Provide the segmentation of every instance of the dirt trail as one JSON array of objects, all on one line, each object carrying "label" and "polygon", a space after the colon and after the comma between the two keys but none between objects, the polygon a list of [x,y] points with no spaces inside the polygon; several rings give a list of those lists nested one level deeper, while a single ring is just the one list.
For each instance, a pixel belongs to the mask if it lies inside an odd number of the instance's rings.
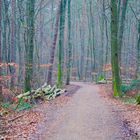
[{"label": "dirt trail", "polygon": [[93,85],[81,83],[73,83],[76,85],[80,86],[81,88],[74,94],[69,102],[65,106],[54,111],[48,118],[50,118],[51,123],[45,125],[43,134],[39,136],[35,135],[34,136],[33,140],[124,140],[123,133],[121,129],[119,120],[117,118],[116,114],[113,110],[112,112],[112,107],[107,104],[100,96],[98,93],[99,91],[98,87]]}]

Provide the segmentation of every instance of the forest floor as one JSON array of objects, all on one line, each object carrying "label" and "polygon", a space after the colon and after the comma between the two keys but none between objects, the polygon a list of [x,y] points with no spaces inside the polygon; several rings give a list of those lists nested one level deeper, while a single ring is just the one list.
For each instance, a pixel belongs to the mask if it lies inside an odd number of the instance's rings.
[{"label": "forest floor", "polygon": [[98,85],[99,89],[100,87],[100,92],[99,92],[101,97],[105,99],[104,100],[109,104],[112,105],[112,106],[115,110],[115,112],[118,112],[123,123],[123,127],[126,127],[128,131],[127,134],[128,135],[132,136],[131,140],[132,139],[140,140],[140,105],[137,105],[134,101],[134,96],[140,91],[132,91],[128,93],[127,94],[127,95],[121,98],[117,98],[119,99],[113,97],[112,84],[101,84],[103,85]]},{"label": "forest floor", "polygon": [[50,102],[42,103],[33,109],[29,111],[25,111],[18,115],[24,115],[11,124],[10,123],[10,127],[6,136],[6,140],[66,140],[136,140],[136,137],[131,137],[136,134],[131,132],[134,132],[129,129],[127,118],[123,118],[122,112],[125,111],[120,108],[122,104],[109,96],[108,92],[111,92],[106,90],[107,87],[103,85],[96,85],[88,83],[84,83],[74,82],[71,86],[66,87],[68,92]]}]

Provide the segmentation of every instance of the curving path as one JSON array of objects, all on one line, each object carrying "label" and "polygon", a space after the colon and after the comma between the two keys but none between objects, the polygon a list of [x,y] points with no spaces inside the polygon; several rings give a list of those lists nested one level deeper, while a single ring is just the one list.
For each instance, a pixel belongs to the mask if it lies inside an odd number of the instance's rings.
[{"label": "curving path", "polygon": [[123,133],[120,126],[120,121],[116,118],[118,118],[115,112],[113,111],[111,106],[105,102],[103,98],[101,98],[99,94],[98,95],[99,90],[97,86],[95,85],[83,83],[74,83],[72,84],[77,85],[81,87],[72,97],[70,101],[66,104],[66,106],[59,109],[53,113],[50,117],[54,118],[50,126],[46,126],[51,128],[47,129],[49,130],[46,129],[44,134],[39,137],[34,138],[34,140],[36,139],[41,140],[124,140]]}]

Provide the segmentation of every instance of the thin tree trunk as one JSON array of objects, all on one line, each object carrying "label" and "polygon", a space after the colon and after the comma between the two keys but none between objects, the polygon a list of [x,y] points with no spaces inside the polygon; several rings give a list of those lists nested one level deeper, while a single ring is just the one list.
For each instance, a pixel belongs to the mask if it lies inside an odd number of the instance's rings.
[{"label": "thin tree trunk", "polygon": [[[15,35],[16,37],[15,32],[16,34],[15,29],[15,17],[16,11],[15,13],[16,5],[16,1],[14,0],[12,0],[11,5],[12,3],[11,8],[12,6],[12,11],[11,26],[11,63],[13,63],[14,64],[16,60],[16,48]],[[12,66],[10,66],[11,81],[11,88],[13,89],[14,88],[15,80],[15,72],[16,70],[13,64]]]},{"label": "thin tree trunk", "polygon": [[22,38],[21,33],[22,29],[21,24],[25,23],[24,22],[24,18],[23,17],[24,11],[22,5],[23,7],[23,1],[22,0],[18,0],[17,2],[18,12],[19,19],[17,25],[18,23],[17,36],[17,43],[18,55],[19,61],[18,76],[18,83],[21,84],[21,82],[22,82],[24,78],[23,77],[24,73],[23,75],[23,68],[24,70],[23,65],[23,57],[24,53],[23,52],[23,48],[21,44],[22,39],[21,36]]},{"label": "thin tree trunk", "polygon": [[[0,65],[2,62],[2,41],[1,43],[2,35],[1,37],[2,33],[2,0],[0,0]],[[0,105],[3,100],[2,91],[2,78],[1,80],[2,73],[2,69],[0,66]]]},{"label": "thin tree trunk", "polygon": [[71,64],[72,50],[72,45],[71,40],[72,42],[71,37],[71,0],[68,0],[68,57],[67,68],[67,72],[66,85],[69,85],[70,83],[70,76]]},{"label": "thin tree trunk", "polygon": [[[4,62],[8,62],[8,58],[7,53],[8,55],[7,51],[8,53],[7,49],[8,51],[7,42],[7,32],[8,18],[8,13],[9,5],[7,0],[3,0],[2,7],[2,12],[3,10],[2,14],[2,18],[3,16],[2,21],[3,19],[2,24],[2,59]],[[9,47],[10,49],[10,46]]]},{"label": "thin tree trunk", "polygon": [[119,44],[118,42],[119,48],[119,57],[121,63],[121,50],[122,48],[123,36],[125,24],[126,10],[127,10],[128,0],[123,0],[122,12],[120,13],[122,13],[121,16],[120,22],[119,35]]},{"label": "thin tree trunk", "polygon": [[52,83],[52,77],[53,69],[54,59],[55,55],[56,45],[58,34],[59,25],[60,13],[60,4],[59,4],[57,13],[55,27],[54,32],[54,36],[53,43],[51,49],[50,58],[49,63],[51,64],[48,71],[47,83],[51,85]]},{"label": "thin tree trunk", "polygon": [[[91,23],[91,27],[92,37],[91,41],[92,39],[91,52],[91,73],[95,72],[96,70],[96,61],[95,48],[95,42],[94,44],[95,40],[94,37],[95,39],[94,26],[94,21],[93,17],[94,19],[94,14],[92,8],[93,5],[92,0],[90,0],[90,11]],[[97,78],[92,76],[92,81],[95,79]]]},{"label": "thin tree trunk", "polygon": [[140,77],[140,20],[138,20],[138,36],[137,49],[137,62],[136,75],[136,79],[139,79]]}]

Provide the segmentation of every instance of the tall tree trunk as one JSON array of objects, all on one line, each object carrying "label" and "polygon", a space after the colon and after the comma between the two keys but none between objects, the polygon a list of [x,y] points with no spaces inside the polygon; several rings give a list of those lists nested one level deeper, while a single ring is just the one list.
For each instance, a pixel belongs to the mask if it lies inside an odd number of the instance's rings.
[{"label": "tall tree trunk", "polygon": [[111,54],[112,68],[112,72],[113,86],[114,96],[121,96],[121,92],[120,88],[121,84],[120,71],[119,62],[118,47],[119,49],[118,42],[118,36],[117,38],[118,32],[118,24],[117,9],[117,1],[111,0]]},{"label": "tall tree trunk", "polygon": [[67,72],[66,85],[69,85],[70,83],[70,76],[71,64],[72,50],[72,45],[71,40],[72,42],[71,37],[71,0],[68,0],[68,55],[67,68]]},{"label": "tall tree trunk", "polygon": [[[92,39],[91,38],[92,42],[91,45],[92,43],[91,48],[91,73],[94,74],[92,73],[96,71],[96,62],[95,47],[95,39],[94,26],[94,22],[95,24],[94,19],[94,13],[92,9],[93,4],[92,0],[90,0],[89,5],[90,3],[90,14],[91,22],[90,20],[91,24],[90,22],[91,25]],[[92,80],[91,78],[92,81],[96,79],[96,77],[92,76]]]},{"label": "tall tree trunk", "polygon": [[[15,13],[16,5],[16,1],[14,0],[12,0],[11,5],[12,3],[11,8],[12,6],[12,10],[11,25],[11,63],[13,63],[14,64],[16,60],[16,48],[15,35],[16,37],[15,32],[16,34],[15,29],[15,17],[16,11]],[[15,72],[16,70],[13,64],[12,66],[10,66],[11,81],[11,88],[13,89],[14,88],[15,80]]]},{"label": "tall tree trunk", "polygon": [[[88,75],[87,71],[89,66],[89,59],[91,57],[90,54],[92,54],[92,48],[91,50],[92,43],[92,39],[91,26],[91,21],[90,23],[91,19],[90,20],[91,16],[90,18],[90,12],[89,3],[87,2],[86,10],[87,14],[88,24],[88,40],[87,53],[86,67],[85,70],[85,82],[87,78],[91,78],[86,75]],[[90,61],[92,61],[92,57],[91,60]]]},{"label": "tall tree trunk", "polygon": [[[119,57],[121,63],[121,50],[122,48],[123,36],[125,24],[126,10],[127,10],[128,0],[123,0],[122,5],[122,9],[120,22],[119,33],[119,44],[118,42],[119,48]],[[118,17],[119,17],[119,16],[118,15]]]},{"label": "tall tree trunk", "polygon": [[64,51],[63,53],[64,49],[64,36],[65,22],[65,16],[66,6],[67,0],[61,0],[60,9],[60,21],[59,36],[59,41],[58,56],[58,73],[57,86],[60,87],[63,85],[63,65]]},{"label": "tall tree trunk", "polygon": [[26,44],[25,48],[26,50],[26,57],[25,72],[25,92],[28,91],[32,90],[31,89],[33,72],[33,58],[34,46],[34,42],[35,28],[35,24],[34,26],[35,22],[34,20],[35,10],[35,0],[28,0],[26,6],[27,10],[26,8],[27,12],[27,20],[26,18],[27,25],[26,38],[27,36],[26,41],[27,41]]},{"label": "tall tree trunk", "polygon": [[48,71],[47,83],[51,85],[52,83],[52,75],[53,69],[54,59],[55,55],[56,45],[58,34],[59,25],[60,13],[60,5],[59,3],[57,14],[55,26],[54,35],[53,43],[51,49],[50,58],[49,63],[51,64]]},{"label": "tall tree trunk", "polygon": [[140,77],[140,20],[138,20],[138,36],[137,49],[137,62],[136,75],[136,79],[139,79]]},{"label": "tall tree trunk", "polygon": [[[8,11],[9,7],[8,0],[3,0],[2,3],[3,1],[2,6],[2,12],[3,10],[2,15],[2,59],[4,62],[8,62],[8,56],[7,53],[8,55],[7,51],[8,53],[7,49],[8,51],[7,42],[7,32],[8,18]],[[10,46],[9,47],[10,49]]]},{"label": "tall tree trunk", "polygon": [[24,16],[23,1],[22,0],[18,0],[17,3],[18,10],[18,14],[19,20],[17,21],[17,25],[18,25],[16,36],[17,34],[17,43],[18,55],[19,61],[18,76],[18,82],[20,85],[23,80],[24,80],[23,75],[24,75],[23,72],[24,66],[23,68],[23,63],[24,57],[22,56],[24,56],[22,44],[21,45],[22,37],[21,33],[22,29],[22,26],[21,26],[25,21],[24,22],[24,18],[23,14]]},{"label": "tall tree trunk", "polygon": [[104,0],[102,0],[102,9],[101,13],[102,11],[101,16],[101,23],[100,27],[101,33],[101,45],[100,56],[100,60],[99,58],[100,62],[99,75],[102,76],[103,75],[103,71],[104,59],[104,41],[105,43],[104,36],[105,31],[104,33],[104,31],[105,27],[104,29],[105,21],[104,16],[105,12],[104,14],[105,8],[105,4]]},{"label": "tall tree trunk", "polygon": [[[2,31],[2,0],[0,0],[0,65],[2,62],[2,41],[1,43],[2,37],[1,39]],[[0,66],[0,104],[3,100],[2,91],[2,78],[1,80],[2,73],[2,69]]]},{"label": "tall tree trunk", "polygon": [[137,26],[138,30],[138,35],[137,48],[136,52],[137,50],[136,60],[137,58],[136,62],[136,65],[135,78],[138,79],[140,78],[140,20],[137,16],[137,15],[132,7],[131,8],[131,9],[135,17],[137,22],[138,22],[138,28]]}]

